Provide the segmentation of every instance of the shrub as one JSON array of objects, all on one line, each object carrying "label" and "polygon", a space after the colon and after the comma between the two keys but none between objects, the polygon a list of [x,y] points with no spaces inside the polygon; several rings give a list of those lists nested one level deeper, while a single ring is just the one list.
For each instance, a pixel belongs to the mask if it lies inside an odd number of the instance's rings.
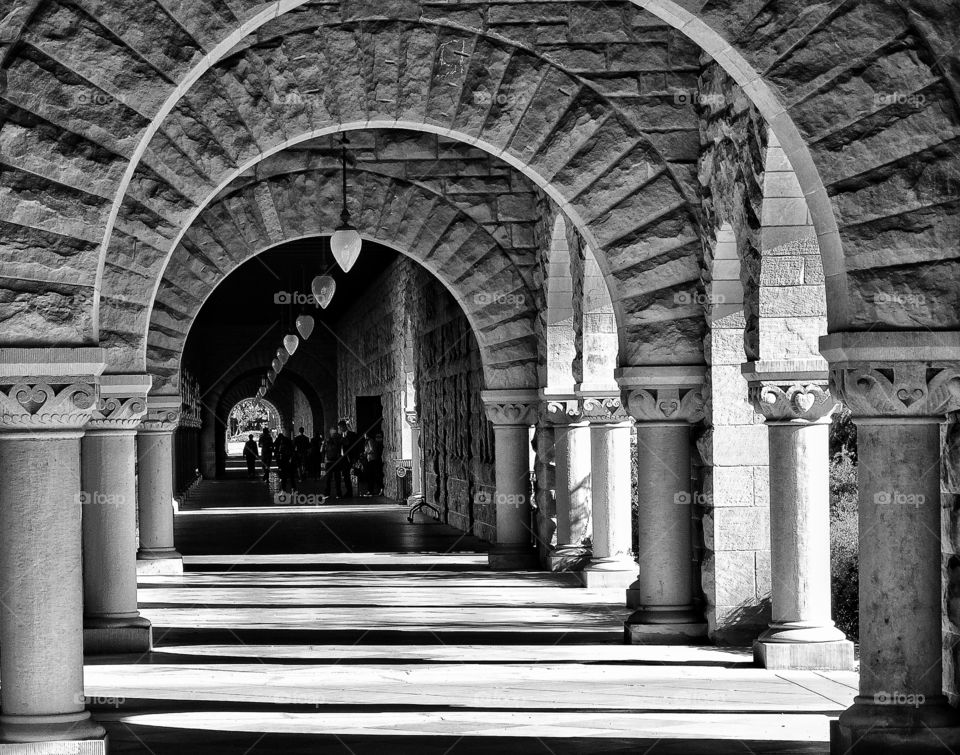
[{"label": "shrub", "polygon": [[858,640],[859,617],[858,594],[859,581],[858,502],[856,447],[856,432],[848,410],[837,411],[831,430],[830,495],[831,587],[834,620],[837,626],[854,641]]}]

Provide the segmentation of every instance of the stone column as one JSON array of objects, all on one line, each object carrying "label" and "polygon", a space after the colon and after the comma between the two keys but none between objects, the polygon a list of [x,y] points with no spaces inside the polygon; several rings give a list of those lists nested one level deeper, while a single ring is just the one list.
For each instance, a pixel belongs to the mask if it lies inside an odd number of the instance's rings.
[{"label": "stone column", "polygon": [[218,462],[217,445],[224,442],[222,434],[217,431],[217,425],[215,413],[210,406],[204,404],[201,411],[200,435],[201,439],[200,471],[203,478],[210,480],[216,479],[218,475]]},{"label": "stone column", "polygon": [[173,474],[172,437],[180,417],[181,401],[179,396],[149,396],[147,414],[139,428],[137,437],[139,520],[140,548],[137,555],[139,574],[173,574],[182,572],[182,558],[174,546]]},{"label": "stone column", "polygon": [[540,423],[535,430],[534,443],[535,495],[537,510],[535,539],[540,562],[543,567],[549,568],[549,559],[556,542],[556,471],[554,455],[554,433],[553,428],[544,423]]},{"label": "stone column", "polygon": [[494,426],[495,450],[495,496],[497,540],[489,555],[490,568],[497,570],[536,569],[539,562],[532,544],[530,498],[529,429],[537,420],[538,397],[535,390],[498,391],[483,391],[482,397],[488,419]]},{"label": "stone column", "polygon": [[834,625],[831,616],[829,489],[829,421],[836,404],[827,387],[826,363],[749,363],[743,366],[753,406],[767,419],[769,448],[772,623],[754,644],[755,661],[769,669],[853,669],[854,646]]},{"label": "stone column", "polygon": [[81,458],[84,608],[84,649],[87,654],[149,651],[152,645],[151,624],[137,611],[136,519],[136,430],[146,411],[146,396],[151,384],[150,375],[105,375],[100,380],[100,400],[86,428],[86,433],[81,443]]},{"label": "stone column", "polygon": [[5,349],[0,349],[0,679],[0,751],[8,743],[30,743],[10,751],[29,753],[106,753],[105,733],[85,709],[83,678],[83,601],[80,488],[80,438],[96,403],[96,378],[104,368],[103,351],[98,348]]},{"label": "stone column", "polygon": [[631,458],[630,439],[632,423],[623,408],[619,396],[588,396],[583,399],[584,416],[590,421],[592,470],[591,477],[592,505],[592,559],[581,575],[585,586],[594,589],[624,589],[633,583],[637,574],[637,564],[632,555]]},{"label": "stone column", "polygon": [[639,576],[627,591],[627,605],[634,610],[625,623],[625,638],[631,643],[690,643],[706,636],[706,625],[701,608],[694,599],[694,566],[692,536],[692,505],[694,500],[690,465],[691,425],[703,418],[702,386],[705,372],[703,367],[649,367],[645,368],[625,368],[617,371],[624,407],[636,421],[638,452],[638,552]]},{"label": "stone column", "polygon": [[583,419],[581,403],[577,397],[551,397],[542,407],[543,421],[553,429],[554,443],[555,476],[556,546],[550,554],[548,562],[551,571],[580,571],[590,560],[591,514],[591,459],[589,423]]},{"label": "stone column", "polygon": [[411,452],[411,499],[422,499],[423,495],[422,484],[422,454],[420,446],[421,428],[419,416],[416,411],[408,411],[404,413],[406,421],[410,428]]},{"label": "stone column", "polygon": [[851,409],[858,429],[860,656],[860,693],[831,729],[831,752],[837,754],[957,752],[960,748],[960,715],[943,696],[942,631],[940,464],[939,426],[947,412],[960,409],[960,333],[884,333],[836,333],[821,338],[821,351],[830,363],[830,390]]}]

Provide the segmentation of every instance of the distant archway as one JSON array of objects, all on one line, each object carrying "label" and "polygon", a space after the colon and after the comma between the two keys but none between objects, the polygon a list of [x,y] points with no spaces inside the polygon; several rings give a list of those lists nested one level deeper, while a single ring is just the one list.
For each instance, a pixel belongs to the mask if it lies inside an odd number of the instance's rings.
[{"label": "distant archway", "polygon": [[252,434],[256,437],[265,429],[275,433],[283,427],[283,419],[279,411],[274,404],[263,398],[253,397],[241,400],[229,411],[224,436],[224,448],[227,456],[237,456],[242,454],[242,449],[248,435]]}]

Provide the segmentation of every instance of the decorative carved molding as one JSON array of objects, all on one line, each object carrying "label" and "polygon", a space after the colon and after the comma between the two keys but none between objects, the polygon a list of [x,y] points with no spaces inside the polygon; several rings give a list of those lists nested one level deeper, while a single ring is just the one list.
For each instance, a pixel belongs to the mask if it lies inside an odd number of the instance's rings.
[{"label": "decorative carved molding", "polygon": [[830,367],[830,390],[851,409],[855,417],[939,417],[960,409],[960,366],[920,362],[889,362],[891,363],[849,364]]},{"label": "decorative carved molding", "polygon": [[582,401],[583,418],[592,423],[619,423],[628,421],[630,418],[623,406],[623,402],[619,396],[585,396]]},{"label": "decorative carved molding", "polygon": [[538,402],[512,402],[496,403],[485,401],[484,407],[487,418],[493,425],[523,425],[527,426],[536,424],[538,416]]},{"label": "decorative carved molding", "polygon": [[797,382],[791,383],[775,383],[759,382],[750,384],[749,397],[755,408],[769,421],[775,422],[798,421],[803,420],[809,422],[827,421],[838,404],[825,384]]},{"label": "decorative carved molding", "polygon": [[420,429],[421,425],[420,417],[416,411],[405,411],[404,413],[407,424],[413,429]]},{"label": "decorative carved molding", "polygon": [[113,395],[109,396],[101,395],[96,408],[93,412],[87,425],[87,430],[103,430],[118,429],[133,430],[137,428],[147,410],[146,395],[122,396]]},{"label": "decorative carved molding", "polygon": [[582,406],[580,400],[574,396],[547,400],[541,404],[541,414],[543,421],[550,425],[561,426],[579,423],[584,420]]},{"label": "decorative carved molding", "polygon": [[664,387],[641,388],[637,387],[624,388],[622,395],[623,403],[628,413],[639,423],[663,422],[694,423],[704,419],[704,403],[701,386],[680,388]]},{"label": "decorative carved molding", "polygon": [[149,396],[147,403],[147,412],[138,428],[139,432],[172,432],[179,426],[181,418],[181,401],[179,396]]},{"label": "decorative carved molding", "polygon": [[0,386],[0,431],[49,430],[79,430],[86,424],[94,410],[97,399],[97,388],[92,378],[69,378],[69,382],[62,382],[64,378],[38,378],[34,381],[23,381],[7,386]]}]

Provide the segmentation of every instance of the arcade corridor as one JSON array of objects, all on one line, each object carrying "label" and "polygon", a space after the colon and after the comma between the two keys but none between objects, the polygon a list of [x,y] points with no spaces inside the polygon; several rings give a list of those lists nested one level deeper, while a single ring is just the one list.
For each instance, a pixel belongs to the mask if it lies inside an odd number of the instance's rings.
[{"label": "arcade corridor", "polygon": [[153,623],[155,649],[149,654],[87,657],[86,692],[97,719],[108,729],[112,752],[165,753],[474,753],[487,752],[826,753],[827,720],[850,704],[857,684],[855,672],[766,671],[752,666],[750,653],[740,649],[624,645],[622,595],[584,590],[570,574],[492,572],[487,568],[486,544],[421,515],[408,525],[405,509],[387,501],[354,500],[321,506],[277,507],[264,483],[230,480],[202,483],[176,518],[177,545],[184,556],[185,574],[140,577],[140,612]]}]

